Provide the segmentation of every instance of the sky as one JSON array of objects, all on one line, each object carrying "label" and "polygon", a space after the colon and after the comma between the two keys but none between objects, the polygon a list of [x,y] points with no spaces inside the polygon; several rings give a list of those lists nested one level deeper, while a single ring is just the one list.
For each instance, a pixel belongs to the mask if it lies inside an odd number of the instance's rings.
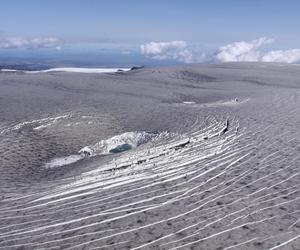
[{"label": "sky", "polygon": [[[97,57],[112,54],[113,61],[119,59],[133,64],[135,62],[166,64],[173,62],[189,63],[218,60],[265,60],[271,56],[266,53],[282,51],[290,57],[296,55],[293,62],[300,57],[300,38],[299,34],[300,20],[300,1],[295,0],[171,0],[49,0],[1,0],[0,19],[0,57],[12,60],[18,58],[55,57],[60,62],[59,56],[70,58],[74,55],[78,54],[94,55],[93,60],[97,61]],[[238,49],[240,54],[249,53],[249,45],[256,48],[250,48],[251,55],[241,55],[218,56],[228,44],[232,51]],[[243,41],[245,44],[236,44]]]}]

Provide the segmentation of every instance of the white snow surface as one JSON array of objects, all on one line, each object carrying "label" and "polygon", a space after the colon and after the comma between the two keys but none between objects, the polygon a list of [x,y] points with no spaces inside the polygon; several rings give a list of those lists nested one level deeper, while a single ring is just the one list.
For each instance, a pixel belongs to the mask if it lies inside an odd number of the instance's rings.
[{"label": "white snow surface", "polygon": [[114,73],[120,71],[128,71],[131,69],[129,68],[91,68],[71,67],[62,67],[60,68],[52,68],[44,70],[32,71],[25,70],[5,69],[1,69],[1,72],[21,72],[31,74],[41,73],[56,72],[62,72],[81,73]]},{"label": "white snow surface", "polygon": [[52,160],[44,165],[45,168],[53,168],[60,167],[66,165],[68,165],[76,162],[84,158],[80,155],[71,155],[69,156],[57,158],[52,159]]}]

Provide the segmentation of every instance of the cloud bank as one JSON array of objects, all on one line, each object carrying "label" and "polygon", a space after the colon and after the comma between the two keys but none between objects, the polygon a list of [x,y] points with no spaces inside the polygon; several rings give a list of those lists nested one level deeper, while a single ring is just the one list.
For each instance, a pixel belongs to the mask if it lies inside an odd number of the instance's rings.
[{"label": "cloud bank", "polygon": [[19,48],[32,49],[51,48],[60,49],[61,47],[59,39],[58,39],[54,37],[38,37],[29,39],[20,37],[0,37],[0,48],[5,49]]},{"label": "cloud bank", "polygon": [[295,63],[300,62],[300,49],[282,50],[274,50],[266,52],[262,51],[261,49],[263,46],[274,42],[274,40],[263,37],[258,39],[246,42],[247,41],[236,42],[220,47],[216,53],[215,56],[216,61],[223,62],[241,62],[245,61],[264,62],[269,62],[290,63]]},{"label": "cloud bank", "polygon": [[267,53],[262,57],[262,61],[265,62],[276,62],[291,63],[295,63],[300,62],[300,49],[293,49],[289,50],[279,50],[271,51]]},{"label": "cloud bank", "polygon": [[262,37],[251,41],[241,41],[228,44],[220,47],[213,53],[209,54],[201,53],[195,49],[193,49],[184,41],[156,42],[152,42],[141,45],[140,48],[141,54],[157,60],[162,60],[171,59],[186,63],[217,62],[267,62],[290,63],[296,63],[300,62],[300,49],[280,50],[274,50],[268,51],[264,50],[264,46],[274,43],[274,40],[266,37]]},{"label": "cloud bank", "polygon": [[191,51],[187,48],[187,43],[184,41],[173,41],[169,42],[152,42],[145,44],[140,45],[140,50],[143,55],[150,57],[157,60],[162,60],[171,59],[187,63],[189,63],[193,62],[193,55]]},{"label": "cloud bank", "polygon": [[259,61],[261,56],[261,52],[259,50],[260,47],[264,45],[269,44],[273,42],[273,40],[269,39],[263,37],[249,42],[242,41],[240,42],[236,42],[220,47],[216,55],[216,60],[223,62],[227,62],[232,61],[230,62],[247,61]]}]

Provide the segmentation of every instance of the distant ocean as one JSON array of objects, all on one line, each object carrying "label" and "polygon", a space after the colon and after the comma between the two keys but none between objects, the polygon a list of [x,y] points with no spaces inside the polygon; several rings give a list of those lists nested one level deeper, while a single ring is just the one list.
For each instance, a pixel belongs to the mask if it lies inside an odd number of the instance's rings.
[{"label": "distant ocean", "polygon": [[53,50],[8,50],[10,51],[0,49],[0,69],[30,70],[44,70],[52,68],[72,67],[89,68],[130,68],[136,66],[143,66],[150,67],[163,66],[178,65],[178,62],[171,60],[156,60],[142,56],[138,52],[124,53],[113,51],[94,50],[86,51],[62,49],[61,51]]}]

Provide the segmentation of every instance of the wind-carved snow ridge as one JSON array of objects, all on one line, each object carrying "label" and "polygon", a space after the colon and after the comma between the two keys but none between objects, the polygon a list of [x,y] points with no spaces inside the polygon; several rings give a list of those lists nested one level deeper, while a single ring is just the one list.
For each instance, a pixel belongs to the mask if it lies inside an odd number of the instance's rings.
[{"label": "wind-carved snow ridge", "polygon": [[79,153],[85,156],[90,156],[106,154],[113,153],[117,153],[125,151],[131,149],[135,148],[140,145],[147,142],[155,137],[156,137],[160,134],[159,133],[149,132],[141,131],[143,132],[126,132],[119,135],[114,136],[106,140],[102,140],[95,144],[91,146],[87,146],[78,151],[80,152]]},{"label": "wind-carved snow ridge", "polygon": [[235,98],[233,99],[221,101],[219,101],[208,103],[198,103],[194,101],[185,101],[181,103],[176,103],[176,105],[187,105],[191,107],[206,108],[218,107],[225,106],[235,106],[239,105],[244,104],[250,101],[250,99],[249,98],[241,99]]},{"label": "wind-carved snow ridge", "polygon": [[50,126],[57,122],[59,120],[68,118],[72,115],[70,114],[65,114],[67,115],[62,115],[54,117],[48,117],[40,119],[33,120],[29,121],[25,121],[14,125],[10,127],[4,128],[4,129],[0,131],[0,135],[3,134],[19,130],[26,126],[30,126],[37,125],[39,126],[34,127],[33,130],[39,130],[46,127]]},{"label": "wind-carved snow ridge", "polygon": [[[122,154],[115,154],[114,158],[73,178],[65,179],[58,185],[56,183],[27,197],[18,198],[0,211],[0,216],[3,221],[8,217],[16,224],[1,226],[1,246],[17,247],[24,246],[28,249],[47,248],[56,248],[66,243],[66,249],[99,248],[112,243],[120,249],[130,241],[130,249],[147,249],[153,246],[154,249],[189,249],[192,245],[210,244],[209,249],[214,249],[225,242],[224,249],[241,249],[252,240],[262,244],[271,243],[269,249],[273,246],[265,230],[260,232],[259,228],[267,228],[271,225],[283,226],[278,221],[283,216],[287,217],[287,225],[291,227],[281,244],[291,244],[298,239],[295,221],[291,216],[299,213],[299,182],[295,188],[278,190],[273,188],[297,178],[299,174],[297,160],[286,166],[281,154],[275,151],[261,158],[259,167],[249,168],[256,163],[256,140],[249,143],[249,138],[262,138],[271,125],[259,124],[251,130],[247,127],[240,125],[240,120],[225,113],[222,117],[199,118],[187,131],[181,134],[158,133],[148,139],[147,132],[127,132],[98,143],[109,152],[108,141],[117,146],[129,143],[141,146]],[[137,235],[156,230],[161,233],[160,237],[151,238],[151,241],[135,241]],[[253,226],[259,234],[227,242],[224,238],[239,236],[246,231],[245,236]],[[294,204],[295,208],[276,214],[270,214],[279,206],[283,208],[290,204]],[[284,163],[283,168],[276,166],[280,162]],[[19,218],[25,219],[24,223],[19,223]],[[62,234],[68,235],[61,239]],[[234,128],[239,128],[237,134]],[[56,218],[60,213],[64,215]],[[266,172],[267,168],[273,171]]]},{"label": "wind-carved snow ridge", "polygon": [[63,166],[65,165],[69,165],[78,161],[84,158],[80,155],[70,155],[70,156],[55,158],[49,162],[44,165],[44,167],[50,169]]}]

